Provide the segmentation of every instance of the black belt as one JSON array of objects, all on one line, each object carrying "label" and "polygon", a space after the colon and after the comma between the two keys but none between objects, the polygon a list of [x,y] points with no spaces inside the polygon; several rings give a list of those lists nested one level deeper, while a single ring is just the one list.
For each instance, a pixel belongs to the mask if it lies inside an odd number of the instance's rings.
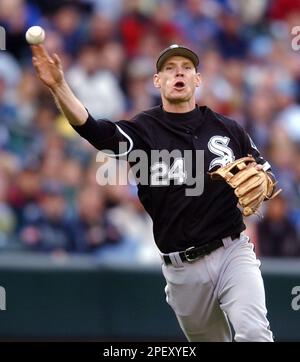
[{"label": "black belt", "polygon": [[[202,245],[198,247],[191,247],[183,251],[179,252],[179,256],[182,262],[192,262],[196,260],[205,255],[209,254],[220,247],[224,245],[222,239],[218,239]],[[166,265],[171,264],[173,264],[169,255],[163,255],[163,259]],[[230,236],[233,240],[240,237],[240,233],[237,234],[231,235]]]}]

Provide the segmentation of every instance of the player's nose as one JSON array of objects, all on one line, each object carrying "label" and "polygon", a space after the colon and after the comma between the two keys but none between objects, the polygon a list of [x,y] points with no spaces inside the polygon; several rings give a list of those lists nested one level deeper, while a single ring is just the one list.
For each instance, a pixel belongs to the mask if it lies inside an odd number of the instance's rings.
[{"label": "player's nose", "polygon": [[178,68],[176,70],[176,77],[180,77],[184,76],[184,73],[182,69]]}]

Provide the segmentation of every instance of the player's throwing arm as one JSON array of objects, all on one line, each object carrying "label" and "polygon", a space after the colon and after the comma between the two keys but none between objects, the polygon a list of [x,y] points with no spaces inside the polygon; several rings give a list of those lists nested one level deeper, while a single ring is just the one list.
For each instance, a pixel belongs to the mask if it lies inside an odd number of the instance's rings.
[{"label": "player's throwing arm", "polygon": [[43,43],[45,38],[45,32],[41,27],[35,26],[28,29],[26,33],[26,40],[31,45],[32,55],[33,53],[32,61],[37,74],[41,81],[50,89],[54,96],[57,105],[71,124],[74,125],[80,125],[84,124],[88,117],[88,113],[83,105],[75,96],[66,82],[64,76],[64,74],[60,58],[57,54],[49,55]]}]

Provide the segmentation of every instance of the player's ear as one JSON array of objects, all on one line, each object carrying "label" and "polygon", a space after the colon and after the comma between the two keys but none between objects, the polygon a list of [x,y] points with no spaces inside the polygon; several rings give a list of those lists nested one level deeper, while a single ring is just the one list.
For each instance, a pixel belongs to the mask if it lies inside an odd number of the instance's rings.
[{"label": "player's ear", "polygon": [[202,78],[200,73],[198,73],[200,72],[196,73],[195,82],[196,87],[199,87],[202,81]]},{"label": "player's ear", "polygon": [[154,86],[157,88],[158,88],[162,87],[160,85],[160,78],[158,74],[154,74],[153,79]]}]

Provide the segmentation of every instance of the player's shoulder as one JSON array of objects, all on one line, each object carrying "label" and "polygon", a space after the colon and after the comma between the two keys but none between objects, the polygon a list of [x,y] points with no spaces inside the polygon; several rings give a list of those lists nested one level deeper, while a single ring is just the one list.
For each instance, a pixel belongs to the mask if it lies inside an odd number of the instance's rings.
[{"label": "player's shoulder", "polygon": [[222,114],[209,109],[209,112],[212,119],[220,125],[227,129],[237,132],[244,132],[244,129],[241,124],[232,118],[229,117]]},{"label": "player's shoulder", "polygon": [[133,117],[132,120],[134,122],[148,121],[148,122],[152,120],[159,119],[163,113],[162,108],[161,106],[154,106],[154,107],[144,110]]},{"label": "player's shoulder", "polygon": [[132,119],[118,121],[116,124],[122,128],[126,132],[137,135],[137,134],[144,139],[148,139],[148,143],[152,143],[149,140],[157,128],[158,128],[159,118],[162,111],[160,106],[156,106],[147,110],[142,111],[131,118]]},{"label": "player's shoulder", "polygon": [[117,121],[116,124],[120,126],[127,126],[133,128],[147,128],[147,125],[151,123],[151,122],[159,117],[162,111],[160,106],[155,106],[155,107],[142,111],[141,112],[136,114],[132,117],[130,119],[122,120]]},{"label": "player's shoulder", "polygon": [[227,127],[240,127],[240,126],[237,121],[231,118],[220,113],[216,112],[212,110],[210,110],[214,119],[222,124]]}]

